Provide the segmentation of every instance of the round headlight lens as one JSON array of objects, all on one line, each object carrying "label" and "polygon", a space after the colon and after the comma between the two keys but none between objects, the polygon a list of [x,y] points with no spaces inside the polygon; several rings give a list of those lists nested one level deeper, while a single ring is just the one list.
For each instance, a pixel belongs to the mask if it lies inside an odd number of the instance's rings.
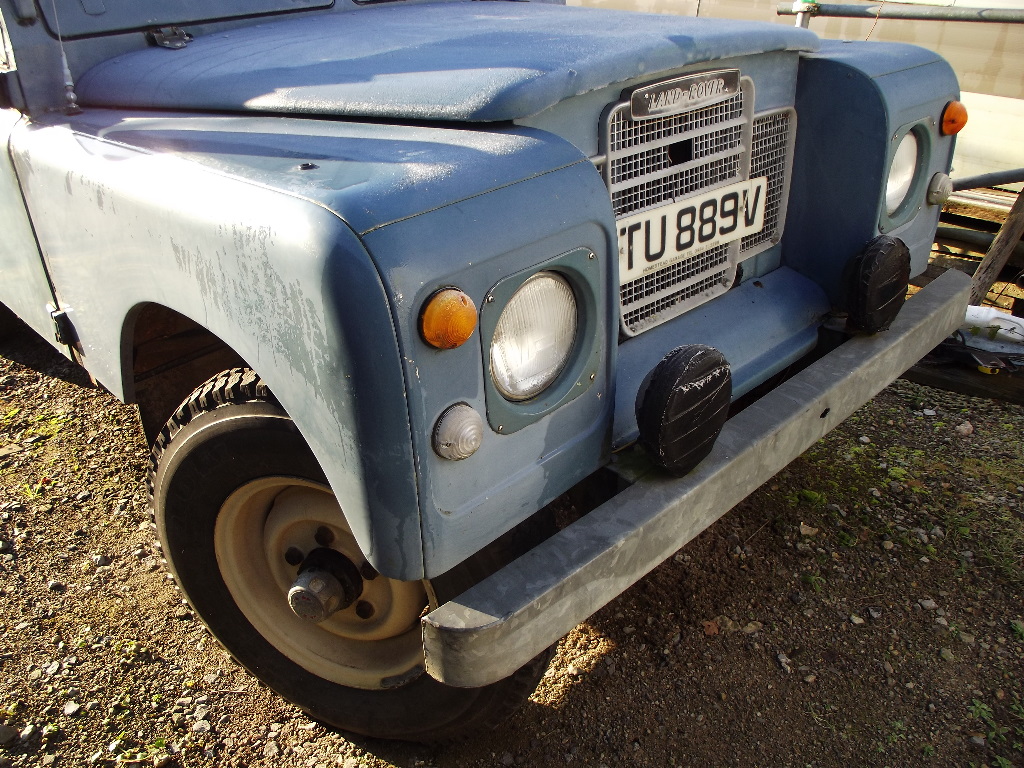
[{"label": "round headlight lens", "polygon": [[572,288],[565,279],[553,272],[539,272],[527,280],[513,295],[499,317],[491,343],[490,352],[491,376],[498,391],[508,400],[521,401],[534,397],[550,385],[564,368],[572,350],[577,328],[577,307]]},{"label": "round headlight lens", "polygon": [[913,131],[909,131],[901,140],[894,155],[890,168],[886,188],[886,212],[890,217],[898,210],[905,200],[915,177],[917,169],[919,151],[917,138]]}]

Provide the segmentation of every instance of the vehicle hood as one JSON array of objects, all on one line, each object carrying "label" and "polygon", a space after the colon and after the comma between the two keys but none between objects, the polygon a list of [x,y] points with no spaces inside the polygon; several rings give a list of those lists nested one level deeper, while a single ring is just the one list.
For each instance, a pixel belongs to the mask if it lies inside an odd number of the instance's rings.
[{"label": "vehicle hood", "polygon": [[203,36],[177,50],[155,47],[115,57],[88,70],[76,84],[80,102],[90,106],[303,114],[310,115],[453,121],[509,121],[534,115],[564,99],[616,83],[679,68],[694,63],[778,50],[814,51],[819,41],[809,30],[763,23],[644,14],[523,2],[450,2],[434,4],[361,8],[354,11],[309,14]]}]

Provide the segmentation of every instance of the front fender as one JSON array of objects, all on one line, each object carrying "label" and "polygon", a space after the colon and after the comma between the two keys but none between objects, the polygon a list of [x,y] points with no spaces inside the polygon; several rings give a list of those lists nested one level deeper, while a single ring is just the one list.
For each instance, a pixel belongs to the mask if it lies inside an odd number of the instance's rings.
[{"label": "front fender", "polygon": [[404,381],[388,302],[375,268],[354,233],[335,213],[310,200],[163,154],[156,154],[69,130],[65,125],[21,127],[12,140],[13,153],[50,272],[62,305],[72,316],[81,341],[85,366],[117,396],[131,401],[133,392],[131,347],[124,349],[122,328],[137,306],[151,302],[176,310],[218,336],[263,377],[293,419],[321,463],[363,551],[378,570],[396,578],[421,578],[423,570],[414,470]]}]

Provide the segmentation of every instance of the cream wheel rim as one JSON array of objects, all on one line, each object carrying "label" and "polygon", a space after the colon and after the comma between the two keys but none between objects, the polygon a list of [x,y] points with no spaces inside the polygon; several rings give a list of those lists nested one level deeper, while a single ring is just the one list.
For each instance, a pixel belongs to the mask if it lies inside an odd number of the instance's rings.
[{"label": "cream wheel rim", "polygon": [[267,477],[244,484],[224,502],[217,519],[214,534],[215,553],[220,573],[238,608],[261,636],[289,659],[316,676],[344,686],[370,690],[396,687],[423,673],[423,655],[419,620],[428,601],[423,582],[394,581],[364,568],[362,592],[357,602],[318,623],[299,618],[289,607],[287,594],[299,571],[298,561],[316,547],[329,546],[360,567],[366,562],[332,493],[325,486],[296,478]]}]

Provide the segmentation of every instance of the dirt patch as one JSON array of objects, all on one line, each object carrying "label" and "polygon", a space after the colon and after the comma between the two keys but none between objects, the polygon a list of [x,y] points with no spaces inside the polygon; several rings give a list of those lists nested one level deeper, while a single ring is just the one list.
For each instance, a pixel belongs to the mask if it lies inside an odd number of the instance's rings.
[{"label": "dirt patch", "polygon": [[88,386],[88,378],[26,330],[0,347],[0,766],[110,765],[370,767],[768,765],[777,766],[1024,765],[1024,509],[1024,409],[897,382],[692,543],[561,641],[556,660],[529,703],[504,727],[471,743],[438,749],[347,738],[312,721],[265,689],[221,652],[166,578],[145,509],[144,471],[147,454],[133,409]]}]

